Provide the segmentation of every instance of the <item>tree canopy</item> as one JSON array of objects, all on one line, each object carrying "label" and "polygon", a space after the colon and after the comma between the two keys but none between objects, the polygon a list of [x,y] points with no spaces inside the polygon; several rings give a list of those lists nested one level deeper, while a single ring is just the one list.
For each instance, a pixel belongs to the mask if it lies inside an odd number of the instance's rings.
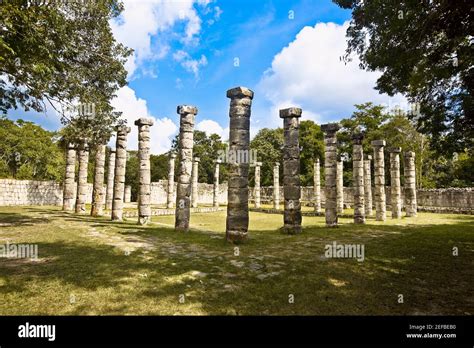
[{"label": "tree canopy", "polygon": [[474,142],[474,71],[473,67],[474,57],[473,43],[474,23],[474,11],[472,11],[472,1],[466,0],[453,1],[447,0],[421,1],[417,0],[403,1],[369,0],[332,0],[341,7],[352,10],[352,20],[347,31],[348,43],[345,59],[350,60],[351,53],[355,53],[360,57],[361,67],[373,71],[377,70],[383,72],[377,82],[377,89],[390,95],[401,93],[414,103],[419,103],[419,112],[410,116],[416,119],[418,129],[423,133],[432,136],[432,147],[439,153],[452,155],[453,152],[473,148]]}]

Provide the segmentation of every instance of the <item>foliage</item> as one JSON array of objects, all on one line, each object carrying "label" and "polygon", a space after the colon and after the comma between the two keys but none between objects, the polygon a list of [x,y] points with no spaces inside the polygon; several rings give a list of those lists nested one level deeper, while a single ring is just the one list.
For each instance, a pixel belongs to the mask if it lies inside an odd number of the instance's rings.
[{"label": "foliage", "polygon": [[[281,163],[282,159],[283,137],[283,128],[278,128],[276,129],[262,128],[250,142],[250,148],[256,152],[258,161],[262,162],[261,173],[261,186],[273,186],[273,168],[275,163],[277,162]],[[282,173],[282,168],[279,169]]]},{"label": "foliage", "polygon": [[50,180],[62,181],[64,170],[64,153],[58,145],[58,137],[57,133],[47,131],[31,122],[27,122],[20,119],[15,122],[10,120],[3,116],[0,119],[0,176],[21,179]]},{"label": "foliage", "polygon": [[439,153],[450,155],[455,151],[461,151],[474,146],[474,70],[472,66],[474,59],[474,51],[472,47],[472,34],[474,30],[474,14],[471,0],[404,1],[368,0],[332,0],[341,7],[352,10],[352,20],[347,31],[348,43],[345,59],[350,60],[351,53],[357,53],[361,62],[361,67],[373,71],[383,71],[377,82],[377,89],[390,95],[401,93],[407,96],[411,102],[418,103],[420,112],[415,114],[420,131],[432,138],[431,146]]}]

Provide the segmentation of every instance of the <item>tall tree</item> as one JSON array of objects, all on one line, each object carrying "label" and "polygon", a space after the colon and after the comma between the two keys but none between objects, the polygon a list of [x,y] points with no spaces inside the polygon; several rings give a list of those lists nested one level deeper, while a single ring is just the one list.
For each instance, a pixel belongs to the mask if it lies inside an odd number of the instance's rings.
[{"label": "tall tree", "polygon": [[433,137],[432,146],[440,153],[451,154],[455,151],[461,151],[474,146],[474,51],[473,47],[474,15],[471,0],[421,0],[397,1],[375,0],[332,0],[341,7],[352,10],[352,20],[347,31],[348,43],[345,59],[350,60],[351,53],[356,53],[360,57],[361,67],[373,71],[378,70],[383,72],[377,83],[377,89],[390,95],[401,93],[408,97],[410,101],[419,105],[419,111],[411,116],[417,119],[418,130]]}]

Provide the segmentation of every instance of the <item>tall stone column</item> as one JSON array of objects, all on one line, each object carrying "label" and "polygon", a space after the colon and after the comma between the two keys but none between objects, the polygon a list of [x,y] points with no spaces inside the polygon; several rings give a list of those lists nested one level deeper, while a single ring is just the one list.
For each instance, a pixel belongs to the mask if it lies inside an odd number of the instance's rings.
[{"label": "tall stone column", "polygon": [[292,234],[301,233],[301,228],[302,217],[301,210],[300,158],[299,137],[299,119],[302,113],[302,109],[293,107],[286,109],[280,110],[280,116],[283,120],[284,136],[283,163],[284,208],[284,226],[283,228],[286,233]]},{"label": "tall stone column", "polygon": [[386,144],[385,140],[375,140],[370,143],[374,149],[374,175],[375,195],[376,219],[378,221],[386,221],[386,206],[385,183],[385,178],[384,155],[384,147]]},{"label": "tall stone column", "polygon": [[400,175],[400,157],[399,155],[401,151],[401,147],[389,148],[390,156],[390,160],[391,198],[391,203],[392,219],[401,219],[401,198]]},{"label": "tall stone column", "polygon": [[75,178],[76,151],[73,144],[68,144],[66,152],[66,163],[64,184],[63,195],[63,211],[74,211],[74,200],[76,191]]},{"label": "tall stone column", "polygon": [[255,180],[254,191],[254,207],[256,208],[260,208],[261,206],[261,170],[262,162],[256,162],[254,163],[255,167],[255,175],[254,182]]},{"label": "tall stone column", "polygon": [[104,208],[103,202],[104,194],[104,184],[105,162],[105,154],[106,146],[101,144],[96,147],[94,177],[92,199],[91,212],[91,216],[102,216]]},{"label": "tall stone column", "polygon": [[364,136],[361,132],[352,134],[353,148],[353,179],[354,201],[354,223],[359,224],[365,224],[365,205],[364,207],[365,200],[364,193],[365,195],[364,184],[364,158],[362,142]]},{"label": "tall stone column", "polygon": [[138,202],[138,223],[141,225],[146,225],[151,219],[151,175],[150,152],[151,145],[150,142],[150,128],[154,123],[151,118],[142,117],[135,121],[135,125],[138,126],[138,137],[139,177]]},{"label": "tall stone column", "polygon": [[180,162],[179,160],[178,178],[176,202],[175,225],[175,230],[185,231],[189,231],[190,213],[191,179],[193,163],[193,137],[195,117],[198,111],[196,107],[192,106],[182,105],[177,107],[177,111],[180,115],[179,151]]},{"label": "tall stone column", "polygon": [[314,181],[314,211],[317,213],[321,213],[321,192],[320,171],[320,159],[316,157],[314,164],[314,177],[313,175]]},{"label": "tall stone column", "polygon": [[406,217],[413,217],[417,216],[417,206],[416,187],[415,152],[406,152],[404,156],[404,177],[405,181],[404,185],[405,207]]},{"label": "tall stone column", "polygon": [[86,203],[88,191],[87,182],[88,170],[89,150],[87,142],[84,140],[79,144],[78,156],[79,168],[77,184],[77,193],[75,211],[76,213],[85,214],[86,212]]},{"label": "tall stone column", "polygon": [[174,193],[174,178],[175,164],[176,152],[175,154],[174,152],[170,154],[168,176],[167,200],[167,208],[171,209],[172,208],[174,207],[174,201],[173,203]]},{"label": "tall stone column", "polygon": [[371,163],[372,157],[371,155],[367,155],[365,156],[364,165],[364,179],[365,207],[365,215],[368,216],[372,216],[373,214],[372,191],[372,186],[371,188],[372,183],[371,176]]},{"label": "tall stone column", "polygon": [[123,206],[124,196],[125,178],[127,155],[127,136],[130,132],[132,128],[125,126],[117,126],[116,149],[115,174],[114,179],[114,187],[112,207],[112,220],[117,221],[122,221],[123,217]]},{"label": "tall stone column", "polygon": [[108,166],[107,184],[106,195],[106,210],[111,210],[112,208],[113,199],[114,185],[115,167],[116,151],[114,150],[110,150]]},{"label": "tall stone column", "polygon": [[344,206],[344,200],[343,179],[343,163],[342,159],[337,160],[336,173],[336,193],[337,209],[337,213],[341,214],[342,212],[343,214]]},{"label": "tall stone column", "polygon": [[324,133],[325,151],[325,209],[326,227],[337,227],[338,222],[337,209],[337,190],[336,186],[337,166],[337,141],[336,134],[340,127],[339,123],[331,123],[322,125],[321,128]]},{"label": "tall stone column", "polygon": [[193,161],[192,178],[192,188],[191,199],[193,209],[198,207],[198,187],[199,167],[200,157],[195,157]]},{"label": "tall stone column", "polygon": [[218,196],[219,198],[219,177],[220,173],[219,172],[221,160],[219,159],[218,158],[215,162],[214,180],[213,189],[213,206],[217,208],[218,206],[219,208]]},{"label": "tall stone column", "polygon": [[280,207],[280,195],[279,174],[279,169],[280,163],[276,162],[275,163],[273,170],[273,205],[274,209],[279,209]]},{"label": "tall stone column", "polygon": [[[248,185],[249,163],[241,163],[242,161],[229,162],[228,197],[226,229],[226,240],[236,243],[244,241],[247,237],[248,233],[249,216],[248,203]],[[237,87],[227,91],[227,97],[231,99],[229,112],[230,122],[229,147],[229,153],[234,154],[233,158],[242,158],[236,154],[244,153],[247,154],[246,158],[250,158],[249,154],[251,105],[254,94],[250,89],[243,87]]]},{"label": "tall stone column", "polygon": [[125,185],[124,190],[124,203],[130,203],[131,201],[131,185]]}]

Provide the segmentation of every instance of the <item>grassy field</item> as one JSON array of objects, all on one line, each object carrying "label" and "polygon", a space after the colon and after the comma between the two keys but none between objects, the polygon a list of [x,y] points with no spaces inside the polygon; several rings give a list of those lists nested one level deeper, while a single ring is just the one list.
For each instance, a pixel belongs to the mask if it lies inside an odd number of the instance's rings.
[{"label": "grassy field", "polygon": [[[57,207],[1,207],[0,212],[0,243],[33,243],[38,245],[39,256],[37,260],[0,258],[0,315],[36,314],[97,315],[129,314],[150,315],[347,315],[351,314],[370,315],[421,314],[474,315],[473,287],[474,271],[474,216],[423,214],[416,218],[380,223],[370,220],[363,226],[352,224],[350,219],[340,219],[340,228],[325,229],[323,217],[303,217],[303,234],[291,236],[282,234],[277,230],[282,224],[283,215],[250,213],[250,240],[237,248],[224,242],[225,212],[193,214],[190,233],[177,233],[172,228],[174,216],[153,217],[153,225],[142,227],[137,225],[135,219],[113,224],[106,218],[94,218],[61,212]],[[352,259],[325,258],[325,245],[334,243],[364,244],[365,258],[363,262]],[[459,256],[453,256],[453,247],[458,248]],[[403,294],[403,304],[398,301]]]}]

